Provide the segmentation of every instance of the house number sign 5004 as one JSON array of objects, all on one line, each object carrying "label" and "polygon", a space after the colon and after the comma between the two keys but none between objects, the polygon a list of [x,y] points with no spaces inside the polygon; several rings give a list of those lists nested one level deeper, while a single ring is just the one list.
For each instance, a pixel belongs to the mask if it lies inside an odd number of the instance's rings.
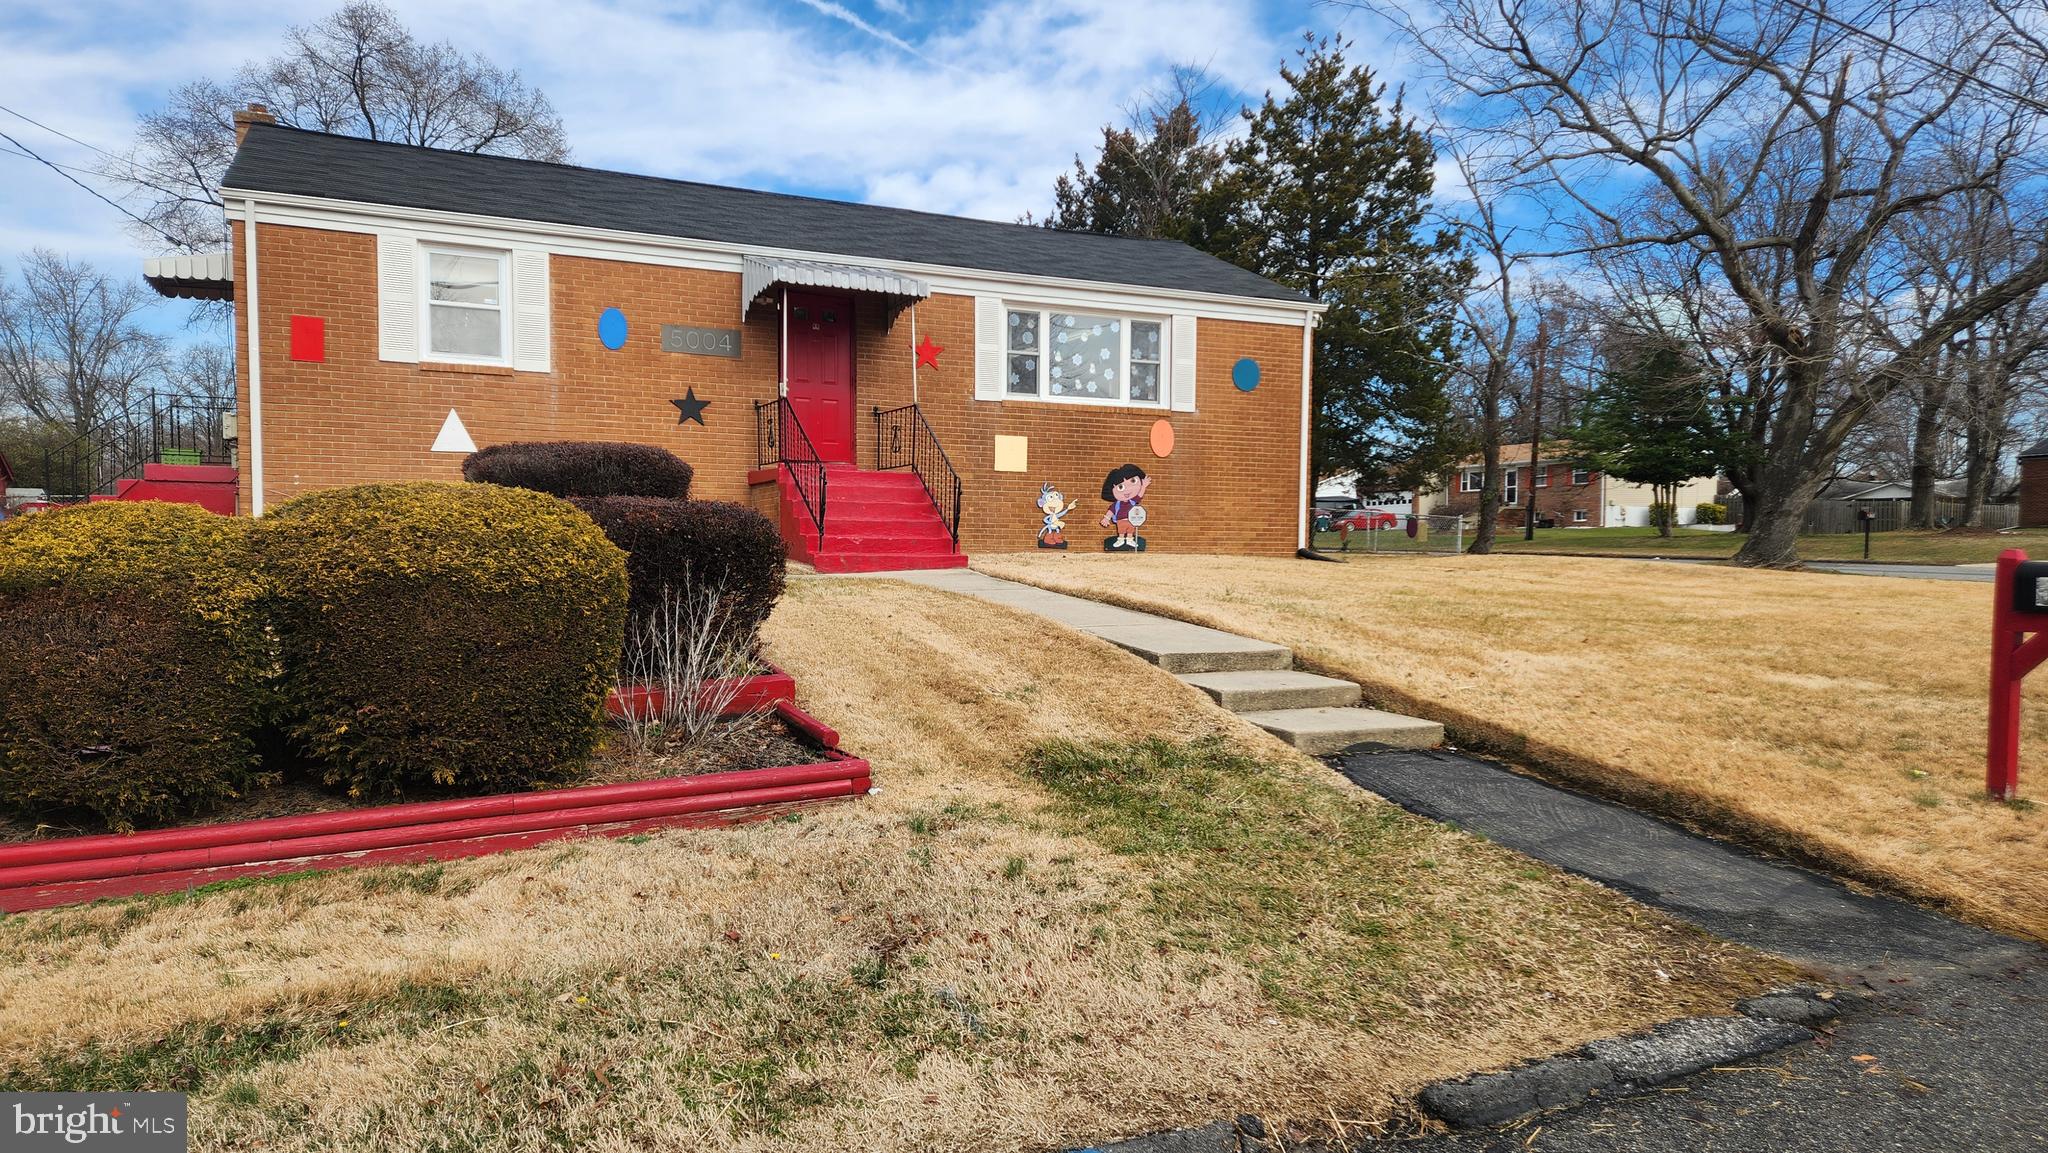
[{"label": "house number sign 5004", "polygon": [[676,325],[662,325],[661,330],[661,348],[667,352],[739,358],[741,354],[740,330]]}]

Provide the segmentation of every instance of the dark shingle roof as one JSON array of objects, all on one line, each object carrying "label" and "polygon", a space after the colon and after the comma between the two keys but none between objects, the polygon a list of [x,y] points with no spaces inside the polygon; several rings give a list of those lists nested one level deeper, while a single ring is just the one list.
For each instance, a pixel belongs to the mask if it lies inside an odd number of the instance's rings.
[{"label": "dark shingle roof", "polygon": [[1304,300],[1297,292],[1179,242],[1102,236],[486,155],[437,150],[260,124],[252,126],[225,177],[226,188],[290,194],[865,258],[1287,301]]},{"label": "dark shingle roof", "polygon": [[2048,437],[2044,437],[2036,442],[2030,447],[2018,454],[2018,459],[2026,459],[2048,457]]}]

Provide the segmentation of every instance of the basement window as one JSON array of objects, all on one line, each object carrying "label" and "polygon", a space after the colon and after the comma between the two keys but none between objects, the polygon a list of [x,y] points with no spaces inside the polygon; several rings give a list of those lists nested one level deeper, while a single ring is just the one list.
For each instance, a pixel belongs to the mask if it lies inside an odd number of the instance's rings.
[{"label": "basement window", "polygon": [[508,319],[505,297],[507,253],[500,252],[430,248],[424,251],[427,281],[424,302],[427,339],[426,360],[498,365],[507,363]]}]

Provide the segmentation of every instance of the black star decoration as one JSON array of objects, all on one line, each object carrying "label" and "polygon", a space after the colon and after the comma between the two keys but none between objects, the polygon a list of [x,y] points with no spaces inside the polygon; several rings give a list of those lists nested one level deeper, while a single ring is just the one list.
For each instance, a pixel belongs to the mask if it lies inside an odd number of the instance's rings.
[{"label": "black star decoration", "polygon": [[679,412],[678,424],[694,420],[702,426],[706,424],[702,413],[711,402],[697,399],[694,394],[694,388],[686,390],[686,398],[672,400]]}]

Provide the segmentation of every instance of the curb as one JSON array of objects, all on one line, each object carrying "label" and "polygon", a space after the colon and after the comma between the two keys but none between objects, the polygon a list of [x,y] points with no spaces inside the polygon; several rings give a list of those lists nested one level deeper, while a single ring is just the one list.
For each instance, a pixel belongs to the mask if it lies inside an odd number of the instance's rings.
[{"label": "curb", "polygon": [[1826,1022],[1840,1013],[1830,993],[1810,986],[1797,986],[1768,993],[1740,1002],[1738,1016],[1679,1018],[1640,1033],[1593,1042],[1577,1050],[1513,1069],[1432,1083],[1418,1097],[1425,1112],[1455,1128],[1478,1128],[1502,1124],[1540,1111],[1576,1105],[1601,1096],[1636,1093],[1711,1068],[1758,1057],[1815,1038],[1810,1026]]}]

